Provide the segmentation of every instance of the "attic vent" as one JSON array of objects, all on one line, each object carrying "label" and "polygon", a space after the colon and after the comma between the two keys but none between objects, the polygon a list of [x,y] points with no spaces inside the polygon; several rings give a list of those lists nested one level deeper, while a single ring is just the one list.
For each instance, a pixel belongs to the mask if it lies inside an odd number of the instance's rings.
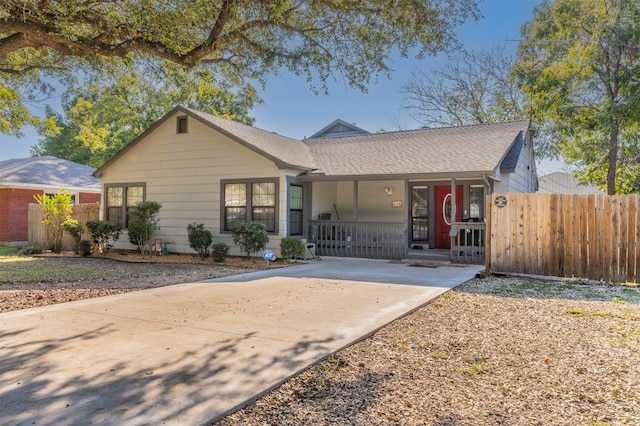
[{"label": "attic vent", "polygon": [[188,125],[187,116],[181,116],[177,118],[177,133],[187,133],[188,131]]}]

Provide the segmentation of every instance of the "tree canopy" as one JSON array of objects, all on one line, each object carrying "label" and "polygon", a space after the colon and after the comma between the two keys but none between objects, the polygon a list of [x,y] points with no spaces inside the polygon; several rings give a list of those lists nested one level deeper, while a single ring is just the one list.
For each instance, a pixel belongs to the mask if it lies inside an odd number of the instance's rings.
[{"label": "tree canopy", "polygon": [[510,73],[516,59],[515,55],[508,54],[503,46],[486,52],[473,52],[461,51],[449,57],[447,62],[429,72],[414,73],[401,87],[405,97],[405,107],[414,119],[426,126],[454,126],[491,123],[526,118],[529,113],[529,103],[525,95],[512,79]]},{"label": "tree canopy", "polygon": [[[412,0],[331,0],[323,1],[285,0],[270,2],[251,0],[116,0],[107,2],[100,0],[5,0],[0,5],[0,88],[11,91],[13,97],[0,94],[0,110],[5,118],[7,109],[15,113],[25,101],[14,88],[15,78],[27,76],[38,83],[45,74],[63,75],[79,64],[97,67],[108,61],[124,66],[139,56],[167,61],[190,68],[204,66],[215,75],[245,81],[249,79],[263,80],[268,73],[283,69],[305,76],[310,83],[318,81],[324,84],[331,75],[341,74],[350,85],[364,90],[374,75],[388,71],[389,54],[395,49],[405,56],[415,49],[418,55],[437,52],[455,46],[455,27],[471,17],[477,18],[479,13],[473,0],[416,1]],[[22,123],[9,121],[15,134]]]},{"label": "tree canopy", "polygon": [[582,182],[597,184],[610,194],[640,191],[640,156],[639,143],[640,117],[640,4],[634,0],[547,0],[536,9],[533,20],[524,26],[522,32],[525,39],[520,45],[519,58],[515,71],[523,87],[533,98],[534,119],[546,127],[550,135],[542,149],[548,156],[561,156],[575,167]]},{"label": "tree canopy", "polygon": [[71,88],[63,96],[63,115],[48,107],[46,114],[53,118],[53,125],[41,132],[44,136],[30,152],[34,155],[52,155],[97,168],[159,119],[175,105],[180,104],[250,125],[254,122],[248,113],[259,99],[251,86],[241,86],[225,79],[217,79],[205,70],[188,71],[182,67],[169,63],[160,67],[143,61],[128,69],[107,66],[80,87]]}]

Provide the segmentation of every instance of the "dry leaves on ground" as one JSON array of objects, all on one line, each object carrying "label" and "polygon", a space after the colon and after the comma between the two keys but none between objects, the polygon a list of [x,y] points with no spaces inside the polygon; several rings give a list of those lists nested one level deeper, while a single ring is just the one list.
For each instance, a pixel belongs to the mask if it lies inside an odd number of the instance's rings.
[{"label": "dry leaves on ground", "polygon": [[339,352],[285,383],[250,406],[216,423],[220,426],[241,425],[452,425],[640,425],[640,293],[637,288],[613,287],[541,282],[518,278],[493,278],[473,280],[444,295],[408,316],[388,325],[371,337]]}]

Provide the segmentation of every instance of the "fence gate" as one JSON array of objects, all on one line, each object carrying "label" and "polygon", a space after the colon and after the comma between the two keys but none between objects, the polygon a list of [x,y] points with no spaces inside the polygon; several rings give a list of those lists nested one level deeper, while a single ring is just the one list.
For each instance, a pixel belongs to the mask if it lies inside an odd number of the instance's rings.
[{"label": "fence gate", "polygon": [[619,196],[597,195],[495,193],[487,199],[489,251],[485,259],[488,272],[519,273],[552,276],[585,278],[610,282],[628,282],[637,283],[640,266],[640,219],[638,215],[640,195]]}]

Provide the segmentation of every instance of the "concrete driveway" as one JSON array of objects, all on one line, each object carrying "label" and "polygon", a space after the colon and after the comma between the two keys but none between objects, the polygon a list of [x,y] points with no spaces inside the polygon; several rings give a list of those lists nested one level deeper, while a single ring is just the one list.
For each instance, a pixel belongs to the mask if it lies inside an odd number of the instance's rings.
[{"label": "concrete driveway", "polygon": [[416,267],[379,261],[327,258],[298,266],[196,283],[177,285],[88,300],[0,314],[0,425],[161,424],[206,424],[252,401],[315,362],[371,334],[381,327],[413,310],[451,288],[473,277],[482,267]]}]

